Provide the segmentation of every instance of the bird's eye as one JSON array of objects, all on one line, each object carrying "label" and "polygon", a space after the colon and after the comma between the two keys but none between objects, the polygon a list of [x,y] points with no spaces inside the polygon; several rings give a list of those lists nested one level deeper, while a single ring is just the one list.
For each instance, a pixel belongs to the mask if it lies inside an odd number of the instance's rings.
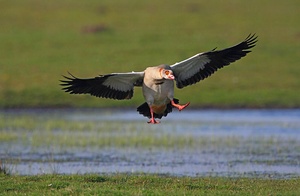
[{"label": "bird's eye", "polygon": [[169,75],[170,73],[169,69],[168,71],[167,69],[165,72],[166,75]]}]

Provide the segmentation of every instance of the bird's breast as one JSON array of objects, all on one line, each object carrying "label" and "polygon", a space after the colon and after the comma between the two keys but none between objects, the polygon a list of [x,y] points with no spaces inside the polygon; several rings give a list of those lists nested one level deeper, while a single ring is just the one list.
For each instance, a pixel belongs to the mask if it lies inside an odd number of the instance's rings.
[{"label": "bird's breast", "polygon": [[155,79],[154,82],[155,85],[162,85],[165,81],[165,79]]},{"label": "bird's breast", "polygon": [[167,80],[163,79],[165,80],[154,80],[153,82],[149,83],[144,83],[144,88],[146,88],[152,91],[153,94],[168,94],[169,92],[174,90],[174,82],[171,80]]}]

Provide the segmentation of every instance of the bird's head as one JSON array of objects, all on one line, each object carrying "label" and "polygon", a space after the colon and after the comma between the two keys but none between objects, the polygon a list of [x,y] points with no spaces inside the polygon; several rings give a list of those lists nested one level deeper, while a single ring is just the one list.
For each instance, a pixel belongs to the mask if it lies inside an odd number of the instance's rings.
[{"label": "bird's head", "polygon": [[173,76],[173,71],[169,69],[165,69],[161,68],[160,71],[161,76],[165,79],[172,80],[176,79],[175,78],[174,74]]}]

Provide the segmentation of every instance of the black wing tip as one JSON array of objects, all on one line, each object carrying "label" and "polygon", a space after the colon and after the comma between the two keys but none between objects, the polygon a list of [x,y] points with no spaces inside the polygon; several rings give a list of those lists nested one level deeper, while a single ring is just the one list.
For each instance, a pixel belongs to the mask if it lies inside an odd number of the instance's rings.
[{"label": "black wing tip", "polygon": [[256,44],[258,40],[258,35],[257,37],[256,33],[250,33],[245,39],[243,42],[247,44],[247,49],[254,48],[252,47],[256,46]]},{"label": "black wing tip", "polygon": [[62,75],[63,78],[68,80],[58,80],[63,83],[60,84],[62,85],[66,83],[74,80],[78,78],[76,77],[69,72],[67,73],[71,76]]},{"label": "black wing tip", "polygon": [[76,94],[75,90],[74,92],[72,85],[73,86],[75,80],[78,79],[78,78],[74,76],[74,75],[69,72],[67,73],[71,76],[62,75],[62,77],[65,79],[59,80],[61,82],[60,85],[61,86],[64,88],[60,89],[71,94]]}]

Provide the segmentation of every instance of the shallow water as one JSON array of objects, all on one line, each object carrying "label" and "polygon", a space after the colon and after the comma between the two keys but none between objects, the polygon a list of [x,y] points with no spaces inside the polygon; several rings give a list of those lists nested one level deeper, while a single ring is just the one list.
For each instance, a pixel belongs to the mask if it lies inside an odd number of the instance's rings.
[{"label": "shallow water", "polygon": [[111,174],[116,173],[147,173],[166,174],[180,176],[210,176],[291,178],[300,176],[300,109],[282,110],[187,110],[180,112],[174,112],[161,120],[161,124],[155,125],[146,124],[147,119],[141,116],[133,110],[72,110],[54,109],[46,110],[42,109],[38,110],[0,110],[0,117],[7,119],[7,124],[2,125],[1,133],[9,132],[18,134],[22,131],[28,131],[15,125],[10,124],[25,116],[43,124],[46,119],[61,119],[68,124],[75,122],[88,122],[92,125],[101,126],[105,124],[105,131],[99,132],[100,128],[91,128],[95,131],[74,130],[70,131],[56,129],[44,130],[38,130],[42,137],[45,131],[49,134],[44,137],[67,137],[79,139],[89,134],[99,137],[107,137],[113,135],[124,137],[132,134],[131,129],[136,130],[135,134],[151,134],[147,137],[168,135],[173,138],[181,138],[188,137],[200,142],[196,144],[185,143],[166,147],[160,146],[120,146],[116,145],[102,146],[93,145],[77,146],[63,146],[57,147],[55,141],[36,147],[30,141],[30,130],[23,143],[20,139],[2,141],[0,145],[0,161],[11,174],[30,175],[52,173],[74,174],[97,173]]}]

